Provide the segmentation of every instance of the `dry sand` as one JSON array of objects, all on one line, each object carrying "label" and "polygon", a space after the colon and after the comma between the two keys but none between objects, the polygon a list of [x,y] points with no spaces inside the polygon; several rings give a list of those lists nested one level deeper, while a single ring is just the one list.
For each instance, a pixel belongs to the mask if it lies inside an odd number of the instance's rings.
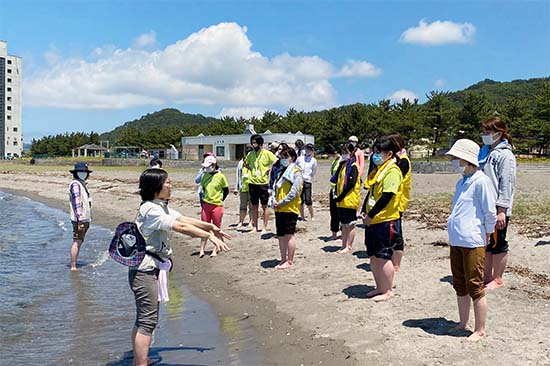
[{"label": "dry sand", "polygon": [[[451,285],[446,231],[440,227],[446,218],[444,211],[434,211],[434,205],[425,200],[415,201],[415,197],[446,197],[452,193],[458,176],[453,174],[413,175],[412,207],[404,221],[406,248],[401,271],[395,278],[394,298],[384,303],[375,303],[364,297],[374,284],[363,242],[363,230],[359,228],[352,254],[335,254],[340,241],[324,241],[330,234],[326,193],[328,185],[328,163],[322,162],[314,183],[316,221],[299,222],[296,264],[291,270],[279,271],[272,268],[279,254],[277,238],[261,238],[259,233],[234,231],[232,224],[237,223],[238,197],[230,195],[226,201],[223,228],[232,234],[231,251],[213,259],[196,257],[199,240],[176,236],[176,273],[196,294],[211,302],[219,313],[236,317],[252,324],[261,336],[255,342],[266,354],[266,365],[364,365],[368,364],[415,365],[550,365],[550,266],[550,235],[532,239],[521,235],[528,223],[517,224],[512,221],[509,233],[511,252],[504,288],[488,294],[489,311],[487,327],[488,336],[475,344],[464,343],[465,337],[450,336],[445,333],[458,319],[455,293]],[[139,203],[136,192],[139,169],[93,167],[89,188],[93,195],[95,223],[112,228],[120,221],[134,219]],[[13,190],[67,210],[68,166],[45,167],[2,164],[0,168],[0,189]],[[199,217],[200,211],[195,187],[192,183],[196,170],[167,169],[174,184],[172,207],[188,216]],[[525,199],[544,202],[550,202],[550,169],[519,167],[516,191]],[[234,169],[229,166],[223,169],[230,183],[234,181]]]}]

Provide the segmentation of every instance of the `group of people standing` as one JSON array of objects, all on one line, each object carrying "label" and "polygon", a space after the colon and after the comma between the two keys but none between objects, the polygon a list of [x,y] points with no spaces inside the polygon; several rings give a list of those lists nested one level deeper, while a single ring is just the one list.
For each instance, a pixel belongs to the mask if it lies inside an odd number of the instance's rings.
[{"label": "group of people standing", "polygon": [[[404,245],[402,231],[402,216],[408,204],[411,185],[411,176],[410,161],[404,148],[405,142],[398,133],[380,136],[375,140],[369,160],[368,173],[363,181],[362,172],[364,168],[364,154],[357,146],[358,138],[352,135],[343,146],[327,145],[326,152],[334,158],[331,169],[329,201],[331,217],[331,239],[337,239],[337,233],[341,229],[342,247],[337,253],[351,253],[355,239],[357,222],[360,218],[365,228],[365,244],[375,282],[375,288],[366,295],[377,302],[387,300],[392,297],[393,277],[395,271],[399,271]],[[361,185],[368,192],[361,204]]]},{"label": "group of people standing", "polygon": [[[483,122],[483,148],[473,141],[465,139],[457,140],[448,152],[455,170],[463,176],[457,183],[448,224],[451,270],[458,303],[460,323],[450,331],[469,330],[470,297],[474,303],[475,328],[469,338],[474,341],[484,336],[487,313],[486,291],[504,286],[502,278],[508,257],[507,230],[513,206],[516,162],[512,150],[512,139],[503,120],[497,116]],[[412,165],[405,149],[405,141],[398,133],[379,136],[373,144],[366,175],[363,180],[364,154],[359,148],[357,137],[352,136],[341,146],[328,145],[325,150],[333,159],[330,169],[330,239],[336,240],[340,230],[342,243],[339,254],[352,252],[358,218],[365,226],[365,242],[376,287],[366,295],[377,302],[392,298],[394,272],[399,272],[404,246],[402,230],[402,218],[409,201]],[[139,265],[129,269],[128,278],[136,303],[136,320],[132,337],[135,365],[146,365],[153,330],[158,322],[158,276],[161,263],[172,256],[171,233],[175,231],[201,239],[199,256],[203,256],[206,243],[210,241],[214,246],[213,255],[230,249],[224,241],[231,237],[222,230],[223,202],[229,194],[227,179],[221,172],[214,153],[205,155],[196,181],[200,186],[201,220],[187,217],[168,207],[172,186],[167,172],[162,169],[162,162],[156,160],[139,177],[139,193],[142,200],[135,221],[146,242],[147,255]],[[262,135],[252,135],[244,156],[237,166],[235,192],[240,198],[238,228],[242,227],[249,208],[252,230],[264,233],[268,230],[269,208],[273,208],[281,258],[276,269],[287,269],[293,267],[296,248],[296,226],[299,219],[306,219],[304,205],[308,210],[310,220],[314,220],[311,187],[317,168],[313,145],[308,144],[297,150],[285,143],[271,145],[273,151],[263,148],[264,141]],[[91,221],[91,196],[85,184],[91,172],[86,163],[77,163],[71,171],[73,175],[69,190],[73,236],[71,251],[71,270],[76,270],[77,257]],[[361,185],[368,192],[361,204]],[[259,216],[260,203],[263,216]]]},{"label": "group of people standing", "polygon": [[[280,269],[290,268],[294,263],[294,256],[296,247],[295,236],[297,220],[306,220],[304,205],[308,208],[309,219],[313,221],[314,217],[312,194],[312,182],[317,170],[317,162],[314,156],[314,148],[313,144],[307,144],[301,149],[298,141],[296,150],[285,143],[270,143],[269,149],[263,148],[264,140],[261,135],[255,134],[250,137],[250,147],[247,147],[246,154],[237,165],[235,193],[240,193],[240,211],[238,227],[242,227],[249,204],[252,230],[263,234],[267,233],[269,221],[270,209],[275,211],[276,234],[278,238],[281,256],[281,260],[275,268]],[[262,207],[262,216],[260,221],[259,210],[260,203]]]}]

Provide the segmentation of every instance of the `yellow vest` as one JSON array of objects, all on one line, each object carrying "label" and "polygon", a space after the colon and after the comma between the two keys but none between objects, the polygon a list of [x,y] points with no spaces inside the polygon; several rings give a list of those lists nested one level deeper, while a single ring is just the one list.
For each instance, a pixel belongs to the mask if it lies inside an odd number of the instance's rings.
[{"label": "yellow vest", "polygon": [[[298,215],[300,214],[301,196],[302,187],[300,187],[298,194],[295,198],[285,205],[274,210],[277,212],[285,212],[294,213]],[[291,189],[292,185],[288,180],[284,179],[284,181],[280,187],[275,187],[275,201],[279,202],[283,200],[287,196]],[[294,167],[294,174],[301,171],[298,167]]]},{"label": "yellow vest", "polygon": [[399,212],[404,213],[407,208],[408,204],[410,200],[411,180],[412,174],[412,164],[410,159],[408,155],[405,153],[399,157],[402,159],[406,159],[409,164],[409,169],[403,178],[402,185],[402,193],[401,198],[399,202],[398,208]]},{"label": "yellow vest", "polygon": [[[360,190],[361,180],[359,176],[359,167],[357,163],[354,163],[351,165],[356,167],[358,172],[358,177],[355,185],[351,191],[339,202],[336,203],[337,207],[342,208],[347,208],[357,210],[360,205]],[[339,196],[341,192],[343,192],[344,188],[345,170],[346,172],[345,164],[348,162],[342,162],[344,165],[341,169],[338,175],[336,185],[336,196]]]},{"label": "yellow vest", "polygon": [[392,158],[387,161],[376,169],[371,172],[365,182],[365,188],[369,189],[369,193],[367,199],[367,212],[371,209],[384,192],[384,183],[389,183],[385,180],[395,180],[396,188],[396,192],[388,204],[373,218],[371,223],[374,224],[399,219],[400,217],[398,206],[400,202],[403,190],[403,177],[400,169],[395,163],[395,159]]}]

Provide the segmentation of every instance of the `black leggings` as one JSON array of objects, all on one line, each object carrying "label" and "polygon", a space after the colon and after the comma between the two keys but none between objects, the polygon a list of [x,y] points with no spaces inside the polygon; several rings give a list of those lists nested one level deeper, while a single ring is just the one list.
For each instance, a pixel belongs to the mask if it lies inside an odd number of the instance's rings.
[{"label": "black leggings", "polygon": [[337,207],[336,202],[333,197],[332,190],[331,190],[329,194],[330,212],[330,226],[331,232],[338,232],[340,229],[340,221]]}]

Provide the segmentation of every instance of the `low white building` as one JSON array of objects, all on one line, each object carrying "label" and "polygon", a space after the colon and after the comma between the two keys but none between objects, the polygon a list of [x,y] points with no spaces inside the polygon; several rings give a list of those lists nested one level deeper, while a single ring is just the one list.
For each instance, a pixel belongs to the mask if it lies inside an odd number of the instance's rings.
[{"label": "low white building", "polygon": [[104,157],[105,153],[107,149],[101,146],[94,144],[86,144],[79,147],[72,149],[72,157]]},{"label": "low white building", "polygon": [[[219,160],[238,160],[242,158],[244,154],[245,147],[250,144],[250,139],[251,135],[256,134],[253,124],[247,124],[242,134],[206,136],[202,134],[195,136],[188,136],[182,137],[182,159],[187,160],[202,160],[204,152],[214,152]],[[315,144],[315,136],[306,134],[299,131],[295,133],[273,133],[268,130],[260,134],[264,139],[264,147],[267,148],[269,143],[273,142],[286,143],[293,147],[296,140],[301,139],[305,144],[310,143]]]}]

